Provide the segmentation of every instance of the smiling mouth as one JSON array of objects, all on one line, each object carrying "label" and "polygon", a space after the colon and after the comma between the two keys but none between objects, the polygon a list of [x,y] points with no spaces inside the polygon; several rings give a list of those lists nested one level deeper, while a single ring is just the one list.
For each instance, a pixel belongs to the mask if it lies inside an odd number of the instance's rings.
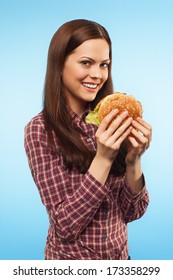
[{"label": "smiling mouth", "polygon": [[87,83],[83,83],[81,84],[87,88],[92,89],[96,89],[98,85],[96,84]]}]

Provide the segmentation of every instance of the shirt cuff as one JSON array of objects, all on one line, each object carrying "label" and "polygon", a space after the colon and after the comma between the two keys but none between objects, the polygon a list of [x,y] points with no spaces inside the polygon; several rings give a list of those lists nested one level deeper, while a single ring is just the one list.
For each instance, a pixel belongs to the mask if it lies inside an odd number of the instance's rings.
[{"label": "shirt cuff", "polygon": [[71,232],[75,231],[76,225],[76,221],[82,223],[81,220],[82,220],[85,226],[86,222],[86,219],[90,221],[97,210],[100,206],[101,203],[110,190],[107,186],[103,185],[99,182],[87,171],[84,176],[84,178],[81,185],[72,196],[69,196],[64,206],[65,212],[68,213],[68,223],[71,224]]},{"label": "shirt cuff", "polygon": [[84,179],[83,185],[85,189],[93,198],[96,201],[102,202],[103,199],[110,191],[109,185],[105,183],[104,185],[99,182],[88,170],[85,175],[85,181]]},{"label": "shirt cuff", "polygon": [[124,176],[125,185],[124,186],[123,192],[125,196],[126,196],[128,200],[133,200],[135,204],[136,203],[142,198],[142,197],[146,195],[147,191],[146,187],[145,178],[143,174],[142,175],[143,183],[143,187],[141,191],[137,193],[133,191],[129,184],[128,183],[126,179],[126,176]]}]

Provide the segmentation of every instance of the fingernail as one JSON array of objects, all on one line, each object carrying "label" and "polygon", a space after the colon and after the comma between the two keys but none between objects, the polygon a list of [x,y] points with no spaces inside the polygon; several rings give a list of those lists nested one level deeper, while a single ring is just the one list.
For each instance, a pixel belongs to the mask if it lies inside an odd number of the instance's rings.
[{"label": "fingernail", "polygon": [[123,116],[127,116],[128,115],[128,111],[124,111],[123,114]]},{"label": "fingernail", "polygon": [[115,109],[111,112],[116,113],[118,112],[118,109]]}]

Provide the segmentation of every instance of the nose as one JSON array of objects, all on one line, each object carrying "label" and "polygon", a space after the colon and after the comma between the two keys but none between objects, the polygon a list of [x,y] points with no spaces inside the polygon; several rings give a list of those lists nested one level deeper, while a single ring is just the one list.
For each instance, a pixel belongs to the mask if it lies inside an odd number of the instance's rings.
[{"label": "nose", "polygon": [[100,79],[101,79],[102,76],[101,73],[100,67],[96,66],[93,66],[90,70],[90,77],[97,79],[95,78]]}]

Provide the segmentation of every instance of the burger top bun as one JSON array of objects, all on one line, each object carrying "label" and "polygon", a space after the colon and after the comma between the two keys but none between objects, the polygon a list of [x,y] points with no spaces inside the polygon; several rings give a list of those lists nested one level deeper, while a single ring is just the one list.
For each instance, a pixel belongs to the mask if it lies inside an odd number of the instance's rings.
[{"label": "burger top bun", "polygon": [[129,115],[130,118],[131,116],[134,120],[135,119],[138,117],[142,117],[142,112],[143,112],[141,103],[134,98],[134,97],[124,94],[124,93],[117,92],[110,95],[109,95],[103,99],[100,105],[98,112],[99,119],[101,120],[109,113],[114,109],[118,109],[119,110],[119,114],[123,112],[124,111],[128,111]]},{"label": "burger top bun", "polygon": [[119,92],[115,92],[115,93],[109,95],[102,99],[97,105],[94,110],[89,113],[86,118],[86,122],[95,124],[95,125],[99,126],[104,117],[112,111],[112,110],[117,109],[119,110],[118,114],[120,114],[124,111],[128,111],[128,116],[133,118],[134,120],[138,117],[142,117],[143,110],[140,102],[136,100],[133,96],[128,95],[124,93]]}]

